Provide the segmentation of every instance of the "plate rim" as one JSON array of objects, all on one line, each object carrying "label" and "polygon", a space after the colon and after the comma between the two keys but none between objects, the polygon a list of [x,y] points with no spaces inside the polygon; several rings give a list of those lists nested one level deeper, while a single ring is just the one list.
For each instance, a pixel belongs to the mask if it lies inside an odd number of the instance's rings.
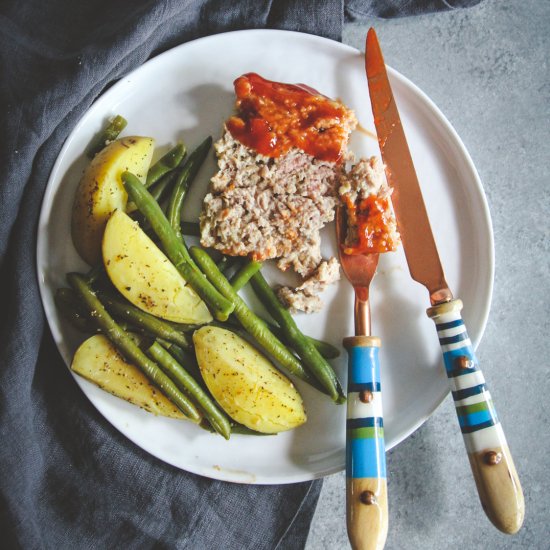
[{"label": "plate rim", "polygon": [[[109,100],[110,94],[127,85],[127,81],[146,65],[162,62],[162,58],[173,55],[178,50],[183,49],[191,44],[246,34],[291,36],[331,45],[354,54],[363,53],[354,47],[331,39],[303,32],[277,29],[245,29],[208,35],[176,45],[149,59],[122,76],[117,81],[94,100],[82,115],[64,142],[51,169],[41,202],[37,230],[35,266],[42,306],[48,326],[60,355],[69,371],[96,411],[112,426],[119,431],[110,420],[95,404],[82,387],[91,383],[78,377],[67,364],[59,348],[59,343],[64,339],[56,323],[52,321],[46,296],[48,289],[41,273],[41,266],[45,264],[44,258],[46,251],[45,234],[39,230],[47,224],[46,205],[51,206],[53,198],[59,186],[54,184],[71,144],[94,110]],[[494,284],[495,262],[494,232],[487,198],[480,178],[471,156],[462,140],[453,126],[433,100],[413,82],[403,74],[390,66],[387,67],[390,78],[396,80],[423,104],[447,134],[461,156],[468,171],[468,178],[472,183],[470,190],[474,190],[479,200],[477,205],[483,213],[484,228],[488,246],[487,269],[488,296],[482,311],[479,332],[471,342],[476,350],[485,332],[491,307]],[[124,437],[155,458],[187,472],[218,480],[237,483],[248,483],[243,477],[225,470],[212,467],[185,467],[153,454],[127,433],[121,433]],[[275,477],[255,476],[253,484],[261,485],[284,484],[315,480],[342,471],[346,465],[344,461],[329,468],[314,472],[304,470],[299,474]],[[387,451],[404,441],[423,425],[434,413],[449,394],[449,390],[446,386],[426,414],[420,416],[410,429],[402,431],[386,448]]]}]

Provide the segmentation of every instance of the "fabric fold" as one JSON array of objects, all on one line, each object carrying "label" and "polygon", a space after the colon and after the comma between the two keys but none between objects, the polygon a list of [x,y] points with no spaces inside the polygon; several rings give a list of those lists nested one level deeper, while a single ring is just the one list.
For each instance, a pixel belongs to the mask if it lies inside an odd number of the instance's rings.
[{"label": "fabric fold", "polygon": [[290,28],[336,37],[341,30],[342,8],[341,3],[319,2],[326,12],[335,12],[330,21],[302,9],[297,2],[278,2],[275,10],[269,2],[228,3],[219,1],[154,2],[142,1],[126,4],[96,1],[82,5],[59,0],[44,5],[39,2],[4,2],[0,12],[0,65],[3,77],[0,88],[5,133],[0,148],[8,176],[0,184],[0,275],[5,293],[0,331],[0,523],[6,548],[105,548],[136,547],[258,549],[303,547],[321,486],[321,481],[281,486],[251,486],[226,483],[189,474],[159,461],[128,441],[95,410],[74,382],[57,351],[42,312],[35,265],[36,231],[42,198],[50,171],[65,139],[95,99],[113,83],[151,57],[178,44],[208,34],[244,28]]}]

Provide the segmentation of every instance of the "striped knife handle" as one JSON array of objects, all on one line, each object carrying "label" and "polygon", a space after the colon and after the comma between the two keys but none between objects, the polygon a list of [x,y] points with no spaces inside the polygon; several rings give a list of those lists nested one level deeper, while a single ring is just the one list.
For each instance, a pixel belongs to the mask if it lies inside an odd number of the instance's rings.
[{"label": "striped knife handle", "polygon": [[380,387],[380,370],[379,357],[380,339],[372,336],[357,336],[344,339],[344,344],[348,352],[348,397],[346,441],[346,484],[347,530],[353,550],[382,549],[386,540],[388,528],[388,513],[385,452],[382,406]]},{"label": "striped knife handle", "polygon": [[524,498],[518,475],[491,397],[469,339],[465,325],[461,315],[462,303],[459,299],[434,306],[427,310],[428,315],[435,322],[442,351],[446,372],[454,401],[459,422],[482,507],[493,524],[501,531],[508,534],[516,533],[522,525],[524,516]]}]

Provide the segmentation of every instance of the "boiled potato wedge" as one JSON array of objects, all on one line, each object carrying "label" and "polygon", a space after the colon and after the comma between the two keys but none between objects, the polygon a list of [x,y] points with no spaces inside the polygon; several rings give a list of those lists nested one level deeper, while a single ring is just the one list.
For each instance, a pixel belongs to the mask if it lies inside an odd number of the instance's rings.
[{"label": "boiled potato wedge", "polygon": [[182,412],[150,382],[146,376],[135,366],[125,361],[109,340],[104,335],[98,334],[89,338],[80,345],[75,354],[70,368],[76,373],[112,394],[140,407],[156,415],[180,419],[186,418]]},{"label": "boiled potato wedge", "polygon": [[109,220],[105,228],[102,247],[103,260],[108,276],[116,288],[133,304],[141,309],[158,317],[179,323],[204,324],[212,321],[212,317],[206,305],[195,292],[185,281],[177,270],[164,254],[132,219],[122,211],[116,211]]},{"label": "boiled potato wedge", "polygon": [[79,255],[90,265],[96,265],[101,259],[101,244],[104,228],[112,212],[117,209],[124,210],[127,202],[127,195],[120,177],[124,171],[130,171],[144,182],[150,165],[154,147],[154,139],[147,137],[132,136],[118,139],[109,144],[96,155],[85,170],[78,186],[73,204],[71,230],[74,245]]},{"label": "boiled potato wedge", "polygon": [[283,375],[271,364],[269,360],[244,339],[230,331],[219,327],[207,326],[195,331],[193,338],[197,360],[205,383],[215,399],[231,418],[250,429],[264,433],[277,433],[297,427],[306,421],[306,415],[301,396],[290,380]]}]

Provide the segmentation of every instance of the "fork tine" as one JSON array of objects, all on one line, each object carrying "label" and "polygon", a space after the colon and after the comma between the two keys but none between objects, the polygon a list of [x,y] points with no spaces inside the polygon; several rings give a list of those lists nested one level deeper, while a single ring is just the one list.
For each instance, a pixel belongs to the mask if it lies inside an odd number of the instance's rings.
[{"label": "fork tine", "polygon": [[378,253],[356,255],[352,255],[344,253],[343,248],[346,237],[346,233],[345,229],[346,219],[345,209],[340,205],[336,211],[336,231],[339,257],[342,268],[347,278],[355,290],[356,298],[362,301],[368,302],[370,284],[375,274],[379,257]]}]

